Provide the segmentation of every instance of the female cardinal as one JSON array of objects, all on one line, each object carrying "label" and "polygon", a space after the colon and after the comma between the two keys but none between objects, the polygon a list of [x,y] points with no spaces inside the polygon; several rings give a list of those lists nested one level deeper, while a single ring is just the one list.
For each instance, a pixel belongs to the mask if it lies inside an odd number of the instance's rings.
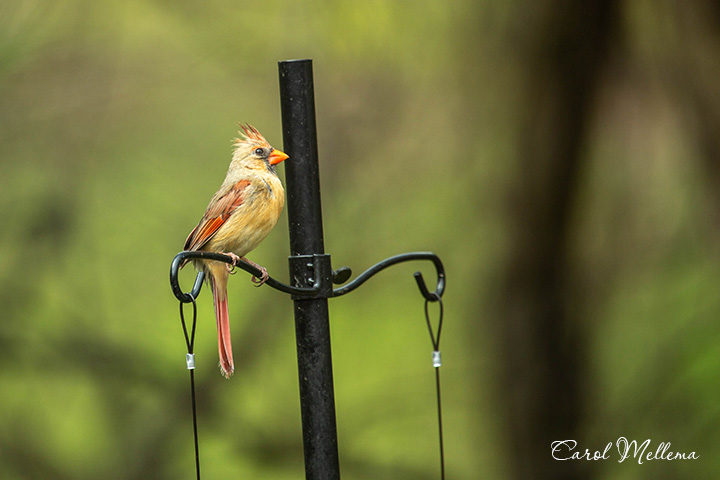
[{"label": "female cardinal", "polygon": [[[203,217],[187,238],[183,250],[200,250],[225,254],[232,257],[234,266],[240,259],[262,271],[261,279],[253,277],[252,281],[260,286],[268,279],[267,270],[244,257],[264,239],[276,224],[284,204],[284,189],[276,173],[276,165],[288,158],[287,154],[273,148],[252,125],[241,125],[245,137],[236,140],[233,156],[224,182],[212,198]],[[234,371],[229,322],[227,295],[227,281],[233,267],[223,262],[195,260],[196,267],[204,271],[212,290],[217,324],[220,367],[222,373],[227,379]]]}]

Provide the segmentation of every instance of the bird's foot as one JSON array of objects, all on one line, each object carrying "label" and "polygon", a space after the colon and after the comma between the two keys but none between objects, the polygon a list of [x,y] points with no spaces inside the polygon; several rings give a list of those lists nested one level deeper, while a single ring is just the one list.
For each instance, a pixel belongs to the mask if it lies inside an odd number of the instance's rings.
[{"label": "bird's foot", "polygon": [[261,286],[268,280],[269,276],[266,268],[261,266],[256,263],[251,261],[243,256],[242,260],[258,269],[261,273],[261,277],[258,279],[257,277],[253,276],[251,280],[255,285],[257,287]]},{"label": "bird's foot", "polygon": [[260,279],[256,278],[258,277],[253,276],[251,280],[255,285],[257,287],[258,287],[262,285],[269,279],[269,275],[265,267],[259,267],[259,271],[260,269],[262,274]]},{"label": "bird's foot", "polygon": [[242,258],[232,252],[223,252],[223,254],[229,256],[233,260],[233,264],[226,264],[226,268],[227,268],[229,274],[231,274],[231,275],[235,273],[235,267],[237,264],[241,259]]}]

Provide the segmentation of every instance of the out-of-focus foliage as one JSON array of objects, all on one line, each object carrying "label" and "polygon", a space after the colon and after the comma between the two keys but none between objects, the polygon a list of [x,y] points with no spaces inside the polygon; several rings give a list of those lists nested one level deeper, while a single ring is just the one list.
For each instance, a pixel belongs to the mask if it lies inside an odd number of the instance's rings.
[{"label": "out-of-focus foliage", "polygon": [[[167,283],[170,263],[226,172],[236,121],[251,122],[281,149],[277,60],[314,58],[326,248],[336,266],[351,265],[356,272],[392,254],[429,249],[441,255],[448,273],[442,371],[448,479],[512,478],[528,452],[511,450],[503,335],[497,325],[511,300],[498,285],[511,266],[524,262],[514,226],[522,216],[511,192],[534,192],[523,124],[551,144],[564,133],[548,129],[543,112],[528,121],[528,100],[548,93],[537,74],[545,63],[533,48],[533,39],[553,37],[552,19],[566,14],[561,2],[306,1],[302,2],[16,1],[0,4],[0,437],[0,472],[3,479],[192,478],[194,474],[189,392],[177,303]],[[582,338],[579,446],[594,451],[621,437],[672,443],[673,451],[698,452],[699,461],[617,462],[617,457],[593,465],[596,478],[715,478],[720,472],[712,454],[720,448],[717,376],[720,366],[720,259],[718,255],[718,131],[720,115],[720,17],[710,2],[657,2],[618,1],[607,55],[594,83],[563,237],[564,281],[572,285],[567,314]],[[438,479],[434,381],[422,302],[412,278],[413,265],[388,269],[357,292],[330,302],[341,465],[344,479]],[[255,289],[243,273],[231,278],[230,305],[237,374],[228,382],[219,375],[211,296],[201,294],[196,345],[201,460],[204,478],[302,479],[303,467],[291,301],[269,287]],[[287,222],[285,218],[251,257],[280,279],[286,276]],[[558,40],[561,47],[583,40],[583,32]],[[181,277],[188,288],[194,276],[188,267]],[[534,446],[550,461],[550,444]],[[563,340],[561,331],[543,333]]]}]

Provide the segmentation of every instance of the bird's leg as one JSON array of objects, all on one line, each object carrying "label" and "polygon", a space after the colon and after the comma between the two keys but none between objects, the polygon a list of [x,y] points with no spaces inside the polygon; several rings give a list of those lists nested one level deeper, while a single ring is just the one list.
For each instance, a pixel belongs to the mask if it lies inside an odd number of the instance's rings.
[{"label": "bird's leg", "polygon": [[261,278],[259,279],[253,275],[252,282],[255,283],[255,286],[258,287],[265,283],[269,279],[269,275],[266,268],[261,266],[245,257],[240,257],[243,261],[253,266],[261,271]]},{"label": "bird's leg", "polygon": [[236,265],[237,265],[237,262],[241,260],[241,257],[232,252],[223,252],[223,254],[229,256],[233,260],[233,264],[226,264],[226,268],[227,268],[229,274],[235,274],[234,270]]}]

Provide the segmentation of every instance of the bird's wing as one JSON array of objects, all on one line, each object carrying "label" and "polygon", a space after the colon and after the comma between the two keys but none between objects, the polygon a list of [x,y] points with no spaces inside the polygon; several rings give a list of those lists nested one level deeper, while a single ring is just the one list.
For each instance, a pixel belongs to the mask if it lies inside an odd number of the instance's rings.
[{"label": "bird's wing", "polygon": [[231,186],[227,192],[214,198],[204,215],[199,224],[195,227],[186,240],[184,250],[200,250],[212,237],[230,216],[235,209],[243,203],[247,189],[251,182],[248,180],[241,180]]}]

